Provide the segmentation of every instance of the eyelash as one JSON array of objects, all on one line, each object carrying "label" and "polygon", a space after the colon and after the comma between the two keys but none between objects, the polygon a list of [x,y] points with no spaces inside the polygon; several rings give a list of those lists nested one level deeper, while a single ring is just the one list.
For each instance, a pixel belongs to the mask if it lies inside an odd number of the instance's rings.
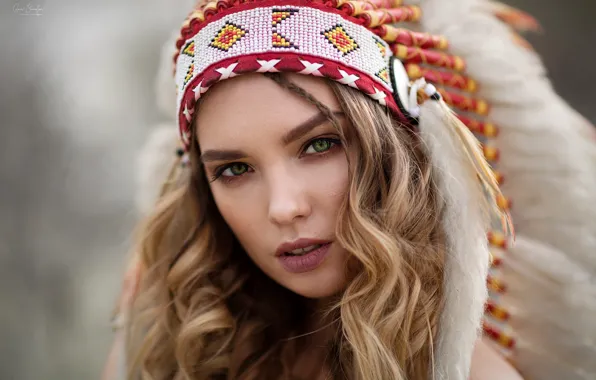
[{"label": "eyelash", "polygon": [[[315,156],[320,157],[324,156],[328,154],[334,149],[342,145],[340,139],[325,137],[318,137],[308,141],[302,148],[301,151],[301,156],[303,156],[305,151],[313,144],[318,141],[328,141],[331,145],[328,150],[318,153],[311,153],[306,155],[311,156]],[[210,182],[215,182],[213,181],[220,180],[226,182],[234,181],[237,178],[242,176],[243,174],[238,175],[234,176],[224,176],[222,175],[226,170],[230,168],[234,165],[241,164],[246,166],[250,166],[241,162],[232,162],[215,168],[214,173],[210,179]]]}]

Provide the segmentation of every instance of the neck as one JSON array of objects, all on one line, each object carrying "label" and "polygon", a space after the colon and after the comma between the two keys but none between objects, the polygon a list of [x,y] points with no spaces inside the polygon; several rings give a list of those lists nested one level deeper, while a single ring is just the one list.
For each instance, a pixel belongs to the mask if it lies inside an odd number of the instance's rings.
[{"label": "neck", "polygon": [[312,310],[310,314],[311,318],[307,321],[305,334],[309,336],[314,343],[327,345],[335,336],[335,333],[339,327],[339,313],[332,308],[337,304],[337,297],[329,297],[329,298],[313,300],[311,306]]},{"label": "neck", "polygon": [[298,345],[299,355],[294,365],[293,374],[297,379],[329,379],[329,356],[332,344],[338,333],[339,323],[337,312],[327,312],[335,305],[336,299],[325,299],[323,300],[310,300],[308,303],[310,319],[306,322],[303,334],[300,336]]}]

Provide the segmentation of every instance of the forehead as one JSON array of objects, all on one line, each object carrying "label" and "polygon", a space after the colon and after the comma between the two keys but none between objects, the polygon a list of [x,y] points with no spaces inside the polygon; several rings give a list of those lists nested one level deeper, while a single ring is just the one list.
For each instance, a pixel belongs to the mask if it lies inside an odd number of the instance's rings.
[{"label": "forehead", "polygon": [[[288,128],[293,127],[319,112],[316,106],[303,97],[298,95],[294,92],[282,87],[271,79],[261,74],[247,74],[223,81],[214,86],[202,99],[196,114],[197,136],[201,145],[208,144],[220,145],[231,140],[245,139],[249,136],[257,134],[281,134]],[[316,99],[334,111],[340,109],[339,103],[332,90],[324,80],[315,77],[295,74],[284,74],[287,79],[297,85]]]}]

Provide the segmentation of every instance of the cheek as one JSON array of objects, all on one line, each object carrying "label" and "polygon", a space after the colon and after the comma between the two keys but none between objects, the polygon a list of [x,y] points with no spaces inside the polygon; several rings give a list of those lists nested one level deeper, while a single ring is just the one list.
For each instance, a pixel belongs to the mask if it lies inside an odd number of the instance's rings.
[{"label": "cheek", "polygon": [[266,221],[262,211],[262,202],[258,197],[258,193],[249,188],[238,190],[232,190],[219,188],[216,184],[211,190],[217,207],[224,220],[245,249],[249,251],[253,249],[253,245],[260,240],[254,237],[258,236],[257,231],[262,228]]},{"label": "cheek", "polygon": [[339,154],[329,160],[325,165],[321,165],[309,171],[309,174],[304,176],[304,180],[309,188],[312,190],[312,199],[314,208],[313,212],[314,216],[319,216],[317,210],[323,211],[326,217],[331,217],[335,218],[348,190],[349,179],[347,159],[344,154]]},{"label": "cheek", "polygon": [[[287,173],[291,173],[292,179],[285,179],[278,175],[268,179],[288,183],[296,183],[302,189],[298,196],[309,204],[311,212],[299,225],[295,226],[297,233],[307,236],[317,236],[328,237],[334,233],[338,212],[347,192],[349,180],[347,159],[344,154],[340,153],[327,158],[300,161],[296,162],[288,161],[288,168]],[[269,200],[265,194],[269,193],[264,175],[253,178],[234,189],[230,189],[216,183],[212,185],[211,190],[216,204],[221,215],[249,255],[258,262],[261,255],[267,256],[274,251],[279,243],[288,238],[287,230],[283,231],[271,221],[268,214]]]}]

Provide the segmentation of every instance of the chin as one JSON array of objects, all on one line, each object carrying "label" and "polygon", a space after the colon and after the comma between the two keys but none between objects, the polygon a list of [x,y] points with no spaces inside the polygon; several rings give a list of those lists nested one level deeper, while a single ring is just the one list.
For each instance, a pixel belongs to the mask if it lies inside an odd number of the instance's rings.
[{"label": "chin", "polygon": [[344,268],[322,268],[305,274],[289,274],[279,282],[283,286],[293,292],[306,298],[315,299],[321,299],[334,296],[344,291],[347,285],[347,277]]}]

